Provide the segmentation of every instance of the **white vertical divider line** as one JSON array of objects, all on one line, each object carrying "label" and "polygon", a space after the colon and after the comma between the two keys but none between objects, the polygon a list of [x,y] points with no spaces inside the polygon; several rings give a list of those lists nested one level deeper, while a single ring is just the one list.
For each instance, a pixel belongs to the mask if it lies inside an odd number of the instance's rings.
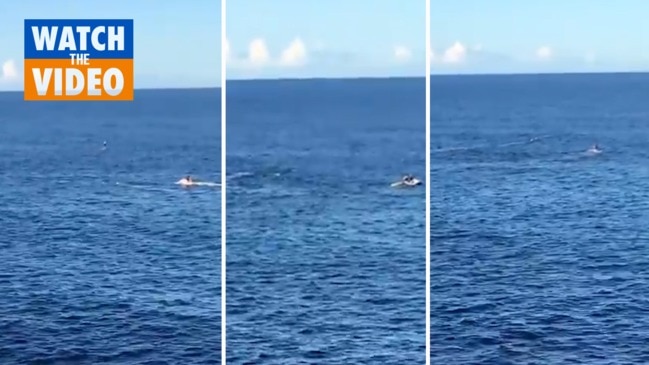
[{"label": "white vertical divider line", "polygon": [[226,317],[227,312],[226,297],[226,248],[227,244],[226,227],[226,183],[227,171],[226,166],[227,162],[226,155],[226,132],[227,128],[226,115],[226,70],[227,56],[225,47],[227,38],[226,29],[226,0],[221,0],[221,361],[222,365],[226,365],[227,351],[226,353],[227,336],[226,326],[227,322]]},{"label": "white vertical divider line", "polygon": [[431,198],[430,194],[431,188],[431,141],[431,103],[430,101],[431,93],[431,21],[430,17],[431,7],[430,0],[425,0],[426,6],[426,12],[425,16],[426,20],[426,68],[426,101],[426,157],[426,199],[425,197],[426,222],[425,226],[426,232],[426,281],[426,357],[426,365],[431,365],[431,305],[431,265],[430,261],[431,243],[431,214],[430,210],[431,204]]}]

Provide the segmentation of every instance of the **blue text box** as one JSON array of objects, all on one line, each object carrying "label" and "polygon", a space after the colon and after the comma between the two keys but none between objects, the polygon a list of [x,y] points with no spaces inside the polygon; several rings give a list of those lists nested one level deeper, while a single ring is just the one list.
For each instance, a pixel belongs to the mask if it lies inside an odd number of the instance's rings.
[{"label": "blue text box", "polygon": [[[24,59],[63,59],[70,58],[70,53],[88,53],[91,60],[94,58],[99,59],[133,59],[133,19],[25,19],[24,24]],[[124,43],[124,50],[107,50],[101,51],[97,50],[92,47],[92,31],[101,27],[123,27]],[[39,51],[33,35],[32,27],[38,27],[42,31],[43,27],[47,27],[51,33],[54,26],[58,28],[54,43],[54,50],[47,50],[46,47]],[[72,27],[74,39],[77,49],[76,51],[64,50],[58,50],[64,27]],[[79,50],[80,43],[82,36],[75,29],[85,26],[90,28],[91,32],[87,34],[86,38],[88,49],[87,51]],[[97,40],[105,45],[109,37],[107,32],[98,33]]]}]

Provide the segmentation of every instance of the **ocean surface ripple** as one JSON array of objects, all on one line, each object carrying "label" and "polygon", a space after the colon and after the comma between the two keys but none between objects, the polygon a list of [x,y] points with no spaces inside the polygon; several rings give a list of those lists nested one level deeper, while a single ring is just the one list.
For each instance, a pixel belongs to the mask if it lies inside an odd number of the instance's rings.
[{"label": "ocean surface ripple", "polygon": [[206,180],[218,180],[220,155],[219,91],[215,89],[137,91],[134,103],[25,103],[20,93],[0,93],[0,220],[0,248],[4,261],[0,277],[0,364],[216,364],[220,363],[220,198],[219,189],[183,189],[173,183],[186,174],[193,174]]},{"label": "ocean surface ripple", "polygon": [[386,80],[330,80],[251,82],[232,83],[228,88],[228,175],[233,174],[228,193],[228,364],[421,364],[425,360],[425,243],[424,188],[395,190],[389,185],[407,172],[423,179],[424,174],[425,108],[425,82],[423,78]]},{"label": "ocean surface ripple", "polygon": [[[483,76],[433,77],[432,120],[432,271],[432,364],[649,364],[649,310],[649,232],[645,226],[649,216],[649,176],[647,138],[649,132],[648,75],[615,74],[607,75]],[[593,142],[600,144],[604,152],[598,155],[585,152]]]}]

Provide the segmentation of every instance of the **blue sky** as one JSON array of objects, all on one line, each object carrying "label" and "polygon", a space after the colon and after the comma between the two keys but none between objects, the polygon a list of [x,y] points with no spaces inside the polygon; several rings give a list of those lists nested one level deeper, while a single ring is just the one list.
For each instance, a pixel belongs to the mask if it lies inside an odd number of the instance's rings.
[{"label": "blue sky", "polygon": [[[642,0],[579,0],[561,1],[479,0],[445,1],[431,0],[432,73],[472,73],[646,71],[649,67],[649,2]],[[290,0],[229,0],[228,5],[228,78],[339,77],[382,76],[415,76],[424,74],[425,36],[424,0],[338,0],[316,1]],[[135,63],[136,87],[178,87],[217,86],[220,82],[220,0],[162,1],[114,0],[110,2],[62,0],[54,2],[38,0],[0,1],[0,90],[22,89],[23,18],[132,18],[135,22]]]},{"label": "blue sky", "polygon": [[[295,0],[229,0],[228,5],[228,78],[343,77],[376,76],[423,76],[425,72],[425,1],[379,0],[346,0],[309,1]],[[220,82],[220,0],[165,1],[161,2],[148,1],[116,0],[107,2],[64,0],[53,2],[38,0],[0,1],[0,65],[4,66],[4,73],[0,70],[0,90],[22,88],[23,22],[24,18],[134,18],[135,36],[135,87],[171,87],[218,86]]]},{"label": "blue sky", "polygon": [[321,1],[303,0],[228,0],[227,5],[228,79],[253,78],[395,76],[424,76],[426,47],[425,34],[425,0],[325,0]]},{"label": "blue sky", "polygon": [[221,5],[219,0],[167,0],[163,1],[141,0],[82,1],[68,0],[44,1],[39,0],[0,1],[0,75],[0,90],[22,90],[23,34],[23,22],[25,18],[119,18],[134,19],[134,43],[135,49],[134,62],[136,87],[215,87],[220,85],[220,54]]},{"label": "blue sky", "polygon": [[643,0],[568,0],[523,1],[519,0],[489,0],[438,1],[431,0],[431,37],[433,60],[432,73],[484,73],[645,71],[649,70],[649,1]]}]

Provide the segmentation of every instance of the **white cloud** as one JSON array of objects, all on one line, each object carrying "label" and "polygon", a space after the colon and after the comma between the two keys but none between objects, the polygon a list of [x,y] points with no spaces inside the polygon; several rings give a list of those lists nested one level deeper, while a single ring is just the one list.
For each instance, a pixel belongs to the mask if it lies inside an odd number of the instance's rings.
[{"label": "white cloud", "polygon": [[303,65],[306,61],[307,55],[307,51],[305,46],[303,42],[300,38],[295,38],[290,44],[282,53],[279,63],[281,65],[290,67],[295,66],[299,66]]},{"label": "white cloud", "polygon": [[394,55],[395,59],[399,62],[406,62],[410,60],[412,56],[412,53],[410,49],[404,46],[395,46],[394,49]]},{"label": "white cloud", "polygon": [[247,54],[241,57],[237,57],[228,40],[225,42],[224,49],[229,67],[240,68],[254,68],[259,69],[271,66],[292,67],[302,66],[306,63],[308,56],[307,48],[304,42],[299,38],[295,38],[281,53],[278,57],[272,57],[265,40],[262,38],[256,38],[249,43]]},{"label": "white cloud", "polygon": [[454,44],[445,50],[442,56],[442,61],[445,63],[460,63],[464,61],[466,57],[467,53],[467,49],[463,44],[459,42],[455,42]]},{"label": "white cloud", "polygon": [[536,57],[542,60],[547,60],[553,57],[553,53],[552,49],[548,46],[541,46],[543,47],[539,47],[536,51]]},{"label": "white cloud", "polygon": [[14,61],[12,60],[8,60],[3,63],[2,68],[2,73],[0,79],[0,80],[5,81],[10,81],[14,80],[18,78],[18,71]]},{"label": "white cloud", "polygon": [[429,45],[429,49],[430,61],[431,65],[454,67],[471,63],[480,62],[486,58],[493,57],[494,54],[479,43],[473,45],[469,45],[459,41],[455,41],[453,44],[442,50],[435,51],[431,45]]},{"label": "white cloud", "polygon": [[248,50],[248,56],[247,60],[250,64],[254,66],[261,67],[265,66],[270,60],[270,55],[267,47],[265,41],[261,38],[257,38],[252,41],[249,45]]},{"label": "white cloud", "polygon": [[[469,53],[469,49],[462,42],[456,41],[442,52],[436,53],[431,45],[429,45],[428,52],[430,56],[430,64],[457,64],[462,63],[466,60]],[[477,46],[472,48],[471,52],[481,50],[481,46]]]}]

